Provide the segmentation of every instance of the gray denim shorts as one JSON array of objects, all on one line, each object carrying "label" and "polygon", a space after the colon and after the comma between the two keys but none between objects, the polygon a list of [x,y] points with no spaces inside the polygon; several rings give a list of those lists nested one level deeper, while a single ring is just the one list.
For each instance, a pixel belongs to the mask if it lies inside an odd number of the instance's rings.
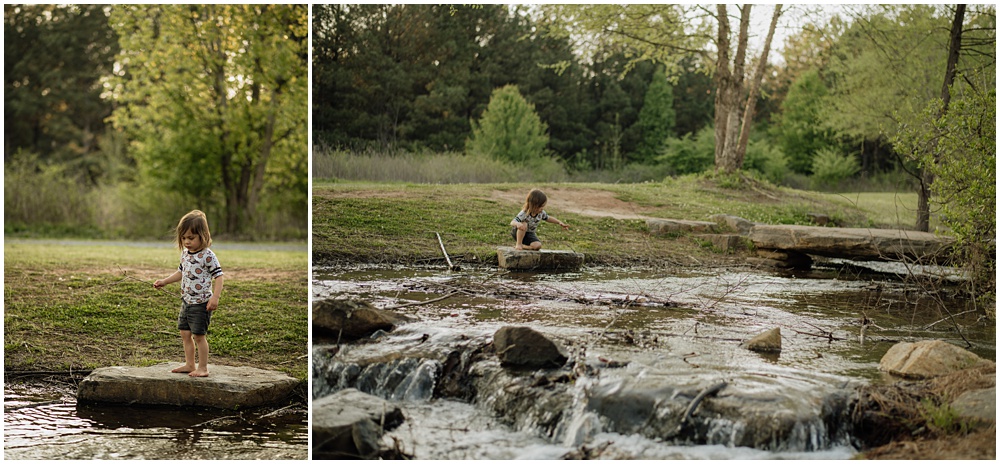
[{"label": "gray denim shorts", "polygon": [[207,303],[191,304],[182,301],[182,308],[178,318],[178,329],[184,331],[189,331],[194,335],[206,335],[211,316],[211,312],[207,311]]},{"label": "gray denim shorts", "polygon": [[[531,231],[526,231],[522,243],[524,245],[530,245],[535,242],[540,242],[535,233]],[[512,227],[511,237],[516,241],[517,235],[517,228]]]}]

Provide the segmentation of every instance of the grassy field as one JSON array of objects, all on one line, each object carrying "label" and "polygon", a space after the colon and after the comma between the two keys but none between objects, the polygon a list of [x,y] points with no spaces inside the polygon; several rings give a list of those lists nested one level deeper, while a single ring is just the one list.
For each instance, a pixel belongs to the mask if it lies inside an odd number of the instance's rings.
[{"label": "grassy field", "polygon": [[[712,214],[722,213],[736,215],[752,221],[771,224],[811,224],[810,213],[828,214],[838,226],[890,228],[913,225],[909,217],[889,214],[894,211],[913,212],[916,202],[916,194],[826,194],[781,188],[755,182],[735,182],[730,187],[723,181],[702,176],[686,176],[662,182],[634,184],[555,183],[551,184],[443,184],[374,183],[314,181],[313,202],[313,263],[360,262],[412,263],[442,257],[435,233],[439,233],[450,255],[461,257],[464,261],[495,262],[497,246],[512,244],[508,224],[520,207],[523,196],[533,187],[578,193],[580,203],[587,204],[587,192],[605,193],[634,207],[642,216],[707,221]],[[570,232],[549,224],[542,225],[538,233],[546,248],[571,249],[586,254],[589,263],[623,265],[651,262],[701,262],[714,254],[691,237],[651,238],[643,219],[617,219],[580,214],[553,207],[551,198],[547,212],[572,225]]]},{"label": "grassy field", "polygon": [[[178,250],[167,247],[120,246],[95,241],[91,244],[61,244],[55,241],[6,241],[4,247],[4,358],[6,370],[84,370],[113,365],[144,366],[166,361],[183,362],[182,344],[175,324],[179,308],[179,283],[156,291],[151,283],[172,273],[178,265]],[[214,247],[227,277],[219,308],[213,315],[209,332],[210,364],[243,365],[283,371],[304,381],[307,376],[308,309],[308,255],[301,251],[237,250]]]}]

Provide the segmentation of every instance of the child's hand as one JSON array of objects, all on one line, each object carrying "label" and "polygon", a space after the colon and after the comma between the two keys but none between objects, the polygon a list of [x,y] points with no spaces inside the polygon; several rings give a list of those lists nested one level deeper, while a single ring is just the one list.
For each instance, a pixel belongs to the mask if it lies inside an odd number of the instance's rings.
[{"label": "child's hand", "polygon": [[158,280],[153,283],[153,287],[156,289],[162,288],[164,285],[165,284],[161,281],[163,280]]},{"label": "child's hand", "polygon": [[565,230],[569,230],[569,225],[561,222],[558,224]]},{"label": "child's hand", "polygon": [[217,296],[213,295],[209,300],[206,305],[206,310],[210,312],[216,310],[218,306],[219,300]]},{"label": "child's hand", "polygon": [[524,231],[528,230],[527,229],[527,223],[518,223],[516,227],[521,230]]}]

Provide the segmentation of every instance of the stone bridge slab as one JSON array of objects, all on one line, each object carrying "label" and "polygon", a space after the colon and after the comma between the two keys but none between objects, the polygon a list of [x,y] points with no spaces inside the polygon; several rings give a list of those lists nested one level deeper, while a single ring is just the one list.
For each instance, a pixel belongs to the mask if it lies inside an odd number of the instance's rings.
[{"label": "stone bridge slab", "polygon": [[909,259],[921,260],[921,262],[939,262],[948,257],[946,252],[952,243],[953,239],[937,236],[932,233],[894,229],[840,228],[788,225],[767,225],[757,224],[750,230],[749,237],[757,249],[792,251],[829,257],[862,260],[891,261]]},{"label": "stone bridge slab", "polygon": [[574,270],[583,266],[584,254],[566,250],[541,250],[537,251],[517,250],[512,247],[498,247],[497,251],[499,267],[510,270]]},{"label": "stone bridge slab", "polygon": [[78,400],[85,402],[182,406],[197,406],[227,409],[246,408],[278,403],[287,398],[298,384],[298,380],[283,373],[249,367],[237,367],[209,364],[210,377],[193,378],[185,374],[169,372],[181,363],[165,363],[147,367],[133,367],[117,366],[96,369],[79,384]]}]

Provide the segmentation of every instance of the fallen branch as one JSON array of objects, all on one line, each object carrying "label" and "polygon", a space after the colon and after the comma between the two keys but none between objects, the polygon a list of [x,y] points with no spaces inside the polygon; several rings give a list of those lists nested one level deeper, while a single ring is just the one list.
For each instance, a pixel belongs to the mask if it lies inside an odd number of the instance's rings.
[{"label": "fallen branch", "polygon": [[692,416],[694,412],[703,400],[705,398],[709,396],[713,396],[726,387],[729,383],[723,381],[701,391],[691,402],[687,408],[679,424],[678,433],[685,427]]},{"label": "fallen branch", "polygon": [[429,300],[416,302],[407,303],[391,307],[383,308],[385,310],[395,310],[406,307],[412,306],[423,305],[433,303],[444,300],[462,292],[458,291],[453,291],[441,297]]},{"label": "fallen branch", "polygon": [[441,238],[439,234],[435,232],[438,241],[447,263],[450,271],[458,271],[461,269],[457,265],[453,265],[452,261],[451,261],[449,256],[446,251]]}]

